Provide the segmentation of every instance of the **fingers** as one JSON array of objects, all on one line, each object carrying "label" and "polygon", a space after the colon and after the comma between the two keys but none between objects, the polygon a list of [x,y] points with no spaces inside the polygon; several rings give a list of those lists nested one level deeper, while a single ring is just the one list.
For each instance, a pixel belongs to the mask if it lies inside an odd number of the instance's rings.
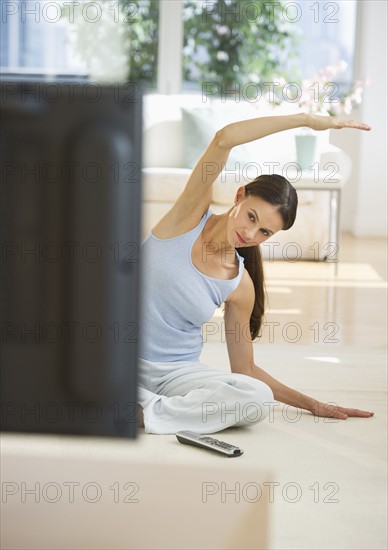
[{"label": "fingers", "polygon": [[340,125],[337,127],[342,128],[349,128],[358,129],[366,131],[370,131],[372,128],[368,125],[364,123],[353,121],[354,120],[351,120],[347,121],[341,121]]},{"label": "fingers", "polygon": [[342,419],[344,420],[348,418],[348,414],[343,410],[339,407],[332,404],[323,404],[317,409],[315,414],[318,416],[329,418],[333,418]]},{"label": "fingers", "polygon": [[345,420],[350,417],[368,418],[373,416],[374,414],[373,412],[359,411],[352,412],[348,413],[344,413],[339,411],[337,411],[330,415],[333,418],[337,418],[343,420]]},{"label": "fingers", "polygon": [[343,410],[342,410],[338,407],[337,406],[334,410],[334,411],[331,416],[334,418],[345,420],[348,418],[348,414]]},{"label": "fingers", "polygon": [[350,409],[333,405],[334,404],[324,404],[322,408],[318,411],[318,415],[327,417],[331,418],[335,418],[345,420],[349,417],[354,417],[367,418],[371,417],[375,414],[370,411],[364,411],[357,409]]},{"label": "fingers", "polygon": [[338,418],[342,418],[345,419],[349,417],[359,417],[366,418],[370,417],[374,415],[374,413],[369,411],[364,411],[356,409],[347,409],[341,408],[338,412],[338,414],[343,416],[338,416]]},{"label": "fingers", "polygon": [[373,412],[365,411],[355,409],[353,410],[347,411],[347,413],[345,413],[349,416],[356,417],[370,417],[374,415],[374,413]]},{"label": "fingers", "polygon": [[352,123],[350,127],[357,129],[363,130],[366,131],[370,131],[371,129],[371,127],[369,125],[362,123],[350,121]]},{"label": "fingers", "polygon": [[335,410],[335,411],[327,415],[327,416],[331,418],[335,418],[343,420],[345,420],[349,417],[348,416],[347,414],[342,412],[338,410]]}]

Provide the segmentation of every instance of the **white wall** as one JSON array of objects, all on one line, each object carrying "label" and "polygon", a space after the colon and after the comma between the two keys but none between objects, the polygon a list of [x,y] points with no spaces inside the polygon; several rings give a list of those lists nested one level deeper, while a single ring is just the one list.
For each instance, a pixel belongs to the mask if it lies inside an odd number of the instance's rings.
[{"label": "white wall", "polygon": [[364,90],[364,99],[362,105],[352,112],[352,118],[363,121],[372,126],[372,131],[368,133],[345,130],[338,132],[331,132],[331,142],[345,150],[351,156],[353,163],[353,175],[343,192],[342,229],[351,231],[358,236],[386,236],[387,227],[387,89],[387,2],[379,0],[360,0],[358,4],[357,44],[355,70],[355,79],[370,77],[372,81],[371,85]]}]

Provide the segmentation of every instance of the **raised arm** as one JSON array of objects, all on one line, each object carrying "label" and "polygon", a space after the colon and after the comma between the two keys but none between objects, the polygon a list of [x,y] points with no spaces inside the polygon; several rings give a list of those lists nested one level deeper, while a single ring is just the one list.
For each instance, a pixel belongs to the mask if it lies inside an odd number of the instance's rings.
[{"label": "raised arm", "polygon": [[232,148],[241,144],[256,140],[271,134],[294,128],[304,127],[309,120],[308,115],[304,114],[297,114],[293,115],[262,117],[246,120],[230,124],[217,131],[207,148],[198,161],[192,172],[182,193],[178,198],[171,209],[157,225],[153,230],[168,237],[168,227],[173,234],[176,227],[187,230],[197,224],[205,211],[209,208],[212,198],[212,186],[225,166]]},{"label": "raised arm", "polygon": [[263,117],[245,120],[230,124],[224,127],[220,133],[220,145],[226,148],[230,148],[259,139],[275,133],[292,129],[303,127],[308,127],[310,120],[309,114],[300,113],[299,114],[278,116]]},{"label": "raised arm", "polygon": [[187,189],[195,192],[198,188],[202,188],[212,184],[224,167],[232,148],[245,143],[259,139],[278,132],[307,126],[310,121],[310,116],[302,113],[293,115],[262,117],[252,119],[244,120],[230,124],[217,131],[212,141],[194,168],[190,178],[187,184]]},{"label": "raised arm", "polygon": [[333,117],[300,113],[300,114],[280,116],[264,117],[246,120],[230,124],[224,127],[221,132],[220,139],[220,144],[222,147],[229,148],[262,138],[272,134],[291,129],[306,127],[318,131],[333,129],[353,128],[367,131],[371,129],[368,125],[339,117]]},{"label": "raised arm", "polygon": [[353,128],[370,131],[370,127],[364,124],[335,117],[312,115],[304,113],[299,113],[292,115],[261,117],[232,123],[222,128],[218,131],[197,163],[192,172],[182,193],[178,198],[171,209],[160,221],[154,229],[165,238],[175,235],[177,227],[182,232],[189,230],[197,224],[204,213],[210,206],[212,198],[212,186],[225,166],[232,148],[245,143],[257,140],[272,134],[296,128],[307,127],[317,131],[332,129]]},{"label": "raised arm", "polygon": [[368,125],[350,120],[346,120],[339,117],[322,116],[302,113],[292,115],[261,117],[232,123],[217,131],[213,139],[193,170],[180,201],[189,203],[190,208],[200,203],[207,207],[211,200],[211,187],[225,166],[231,149],[242,144],[260,139],[275,133],[297,128],[306,127],[318,131],[333,129],[353,128],[367,131],[371,129]]}]

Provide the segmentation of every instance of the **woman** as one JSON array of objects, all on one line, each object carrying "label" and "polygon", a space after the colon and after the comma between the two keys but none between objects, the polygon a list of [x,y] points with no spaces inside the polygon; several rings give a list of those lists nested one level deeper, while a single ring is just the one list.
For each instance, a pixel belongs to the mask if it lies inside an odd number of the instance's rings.
[{"label": "woman", "polygon": [[[277,232],[293,226],[297,205],[297,196],[294,188],[281,176],[261,176],[246,186],[238,189],[233,206],[222,215],[213,215],[209,209],[212,196],[212,185],[225,164],[232,148],[277,132],[300,127],[308,127],[314,130],[350,128],[369,131],[370,127],[364,124],[338,118],[304,114],[264,117],[230,124],[218,131],[195,167],[183,191],[167,214],[156,225],[142,246],[143,278],[143,315],[139,377],[140,423],[147,433],[170,434],[186,429],[201,433],[214,433],[231,426],[248,425],[262,420],[277,401],[305,409],[317,416],[345,419],[350,416],[369,417],[374,413],[328,405],[281,384],[254,363],[252,340],[258,335],[264,310],[263,272],[259,245]],[[201,327],[222,303],[225,303],[224,321],[231,373],[224,373],[200,364],[199,359],[202,348]]]}]

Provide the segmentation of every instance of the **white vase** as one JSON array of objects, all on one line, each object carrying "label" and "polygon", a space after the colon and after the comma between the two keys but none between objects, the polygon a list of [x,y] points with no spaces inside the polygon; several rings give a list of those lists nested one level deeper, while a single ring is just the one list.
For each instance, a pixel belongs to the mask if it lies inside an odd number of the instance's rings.
[{"label": "white vase", "polygon": [[301,170],[312,170],[314,165],[318,160],[318,139],[316,135],[305,133],[307,134],[299,134],[295,135],[296,149],[296,160],[298,165]]}]

